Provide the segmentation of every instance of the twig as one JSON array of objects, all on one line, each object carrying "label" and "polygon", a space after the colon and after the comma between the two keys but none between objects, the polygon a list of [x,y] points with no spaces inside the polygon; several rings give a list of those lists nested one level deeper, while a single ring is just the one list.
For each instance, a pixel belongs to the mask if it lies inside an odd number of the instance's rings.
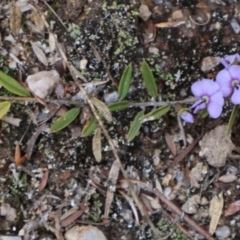
[{"label": "twig", "polygon": [[[190,104],[196,101],[196,98],[188,98],[183,100],[177,101],[173,101],[149,102],[141,102],[135,103],[131,102],[129,103],[129,107],[144,107],[153,106],[153,107],[169,105],[173,105],[177,103],[181,103]],[[75,105],[81,107],[85,105],[85,104],[86,103],[75,100],[59,99],[44,99],[45,102],[52,103],[56,103],[70,105]],[[39,101],[35,98],[31,97],[17,97],[9,96],[11,97],[4,96],[0,96],[0,100],[15,101],[38,102]]]},{"label": "twig", "polygon": [[[184,220],[196,231],[200,234],[204,236],[207,240],[214,240],[214,238],[206,231],[202,228],[194,221],[187,215],[185,214],[183,217]],[[169,200],[161,193],[156,189],[154,189],[153,192],[159,199],[171,209],[171,211],[175,212],[176,214],[180,216],[182,215],[182,211],[175,205]]]},{"label": "twig", "polygon": [[46,6],[50,9],[55,16],[65,29],[68,31],[67,27],[65,25],[54,10],[45,0],[42,0]]},{"label": "twig", "polygon": [[174,166],[185,158],[186,156],[192,149],[200,140],[203,136],[204,135],[203,133],[197,138],[185,149],[177,156],[171,165],[172,166]]}]

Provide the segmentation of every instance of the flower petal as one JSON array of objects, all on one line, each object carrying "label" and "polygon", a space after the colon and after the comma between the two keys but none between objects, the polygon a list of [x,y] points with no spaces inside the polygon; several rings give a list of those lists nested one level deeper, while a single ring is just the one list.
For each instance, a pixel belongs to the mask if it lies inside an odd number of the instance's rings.
[{"label": "flower petal", "polygon": [[207,79],[203,79],[203,80],[198,81],[192,84],[194,85],[191,86],[191,90],[194,96],[195,95],[197,97],[202,97],[204,95],[210,96],[216,92],[220,89],[220,86],[215,82],[211,80]]},{"label": "flower petal", "polygon": [[180,115],[180,116],[185,122],[192,123],[194,122],[194,118],[192,114],[188,112],[186,112],[181,114]]},{"label": "flower petal", "polygon": [[223,97],[228,97],[232,94],[233,90],[233,88],[231,84],[232,79],[230,74],[228,70],[226,69],[221,70],[217,75],[216,78],[216,82],[220,85],[220,89],[223,95]]},{"label": "flower petal", "polygon": [[239,104],[240,104],[240,89],[239,86],[237,90],[237,88],[234,88],[234,91],[231,98],[232,103],[236,105]]},{"label": "flower petal", "polygon": [[217,118],[221,115],[224,103],[224,101],[223,96],[221,91],[218,91],[218,92],[211,96],[210,100],[207,107],[209,114],[212,118]]},{"label": "flower petal", "polygon": [[238,80],[240,83],[240,66],[238,65],[233,65],[229,67],[228,70],[231,76],[231,79],[234,80]]},{"label": "flower petal", "polygon": [[[201,110],[207,108],[207,104],[205,102],[199,103],[201,104],[196,105],[197,101],[194,105],[195,105],[195,108],[193,113],[196,113]],[[191,108],[193,108],[192,106]]]}]

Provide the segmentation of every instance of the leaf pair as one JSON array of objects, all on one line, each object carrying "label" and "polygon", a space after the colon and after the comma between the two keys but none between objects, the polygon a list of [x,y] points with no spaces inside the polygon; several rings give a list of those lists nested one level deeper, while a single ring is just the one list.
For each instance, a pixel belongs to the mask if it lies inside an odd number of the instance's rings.
[{"label": "leaf pair", "polygon": [[[151,97],[156,97],[158,94],[156,83],[155,79],[151,70],[148,64],[145,61],[142,63],[141,70],[144,82],[146,86],[148,92]],[[121,78],[118,90],[118,94],[120,99],[121,99],[125,98],[129,90],[130,84],[131,82],[133,69],[131,64],[129,64],[125,69],[121,77]]]},{"label": "leaf pair", "polygon": [[167,105],[160,108],[156,109],[149,113],[145,115],[143,111],[139,112],[135,117],[132,123],[131,124],[127,137],[128,142],[129,142],[134,139],[134,138],[138,133],[143,122],[155,120],[161,117],[167,113],[170,109],[170,105]]}]

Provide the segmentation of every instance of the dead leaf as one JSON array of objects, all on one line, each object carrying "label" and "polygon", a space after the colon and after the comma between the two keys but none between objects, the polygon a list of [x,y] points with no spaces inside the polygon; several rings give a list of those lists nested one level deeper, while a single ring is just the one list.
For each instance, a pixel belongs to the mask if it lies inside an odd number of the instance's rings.
[{"label": "dead leaf", "polygon": [[224,212],[224,216],[229,216],[234,214],[240,210],[240,200],[236,200],[238,201],[233,202],[226,208]]},{"label": "dead leaf", "polygon": [[94,105],[99,111],[108,122],[112,122],[112,116],[110,111],[106,104],[94,97],[92,97],[91,100]]},{"label": "dead leaf", "polygon": [[95,132],[94,135],[92,142],[92,144],[93,154],[97,162],[100,162],[102,159],[102,152],[101,135],[101,129],[102,128],[98,127]]},{"label": "dead leaf", "polygon": [[164,22],[155,24],[156,27],[161,28],[169,28],[176,27],[180,25],[185,24],[185,21],[177,21],[173,22]]},{"label": "dead leaf", "polygon": [[49,175],[49,170],[50,169],[46,168],[42,179],[39,185],[38,190],[41,191],[44,189],[47,183]]},{"label": "dead leaf", "polygon": [[31,42],[31,45],[34,53],[38,59],[43,65],[48,66],[48,60],[42,49],[39,47],[37,42]]},{"label": "dead leaf", "polygon": [[14,36],[17,36],[20,30],[21,26],[22,15],[21,10],[15,3],[14,6],[13,5],[12,10],[10,16],[10,27],[11,31]]},{"label": "dead leaf", "polygon": [[30,17],[31,17],[32,20],[36,26],[40,31],[43,31],[45,26],[44,22],[40,14],[34,9],[33,9]]},{"label": "dead leaf", "polygon": [[66,227],[73,223],[73,222],[83,214],[86,208],[82,206],[80,210],[78,210],[68,217],[64,219],[64,220],[60,222],[61,227]]},{"label": "dead leaf", "polygon": [[214,196],[210,203],[209,215],[211,218],[209,229],[209,233],[212,235],[215,231],[217,227],[220,217],[221,216],[224,202],[223,196],[222,192],[218,195]]},{"label": "dead leaf", "polygon": [[112,164],[108,179],[108,187],[107,194],[105,202],[105,204],[104,219],[107,220],[109,215],[110,209],[113,199],[114,193],[116,189],[116,185],[119,174],[120,168],[120,166],[116,159]]},{"label": "dead leaf", "polygon": [[22,119],[10,117],[5,116],[0,120],[6,122],[14,126],[19,127],[20,123],[22,120]]},{"label": "dead leaf", "polygon": [[176,155],[177,151],[175,143],[174,144],[173,139],[171,135],[167,132],[165,132],[165,140],[168,146],[168,147],[173,155],[174,156]]},{"label": "dead leaf", "polygon": [[18,141],[16,141],[15,154],[14,159],[15,161],[15,165],[16,163],[20,158],[21,156],[20,146]]},{"label": "dead leaf", "polygon": [[49,40],[49,46],[52,53],[54,51],[56,47],[55,36],[53,35],[54,34],[49,31],[49,37],[48,42]]}]

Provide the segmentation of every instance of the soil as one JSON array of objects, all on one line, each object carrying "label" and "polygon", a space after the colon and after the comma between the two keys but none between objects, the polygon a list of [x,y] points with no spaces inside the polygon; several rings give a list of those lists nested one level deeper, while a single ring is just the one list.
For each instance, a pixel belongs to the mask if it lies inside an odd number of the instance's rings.
[{"label": "soil", "polygon": [[[239,52],[240,35],[231,27],[232,18],[240,23],[240,4],[233,0],[189,1],[158,1],[144,0],[140,2],[133,0],[111,1],[74,0],[50,1],[26,1],[43,14],[52,31],[62,45],[70,62],[84,75],[88,82],[109,81],[97,87],[93,95],[104,103],[107,96],[117,90],[115,83],[119,84],[124,69],[131,63],[133,67],[133,76],[129,92],[124,100],[134,103],[142,103],[152,101],[142,79],[141,66],[143,61],[147,62],[154,75],[159,94],[156,101],[179,101],[192,96],[191,85],[199,79],[205,78],[214,79],[223,66],[218,64],[204,62],[206,57],[221,57]],[[57,133],[50,133],[49,129],[58,117],[55,115],[47,120],[44,127],[36,141],[30,158],[17,168],[19,182],[16,181],[9,166],[14,160],[16,142],[23,138],[20,145],[22,157],[28,150],[28,142],[37,130],[36,120],[50,109],[50,105],[45,106],[37,101],[20,101],[14,100],[7,115],[21,120],[20,126],[14,126],[2,121],[0,131],[0,203],[7,203],[17,212],[14,220],[8,221],[5,215],[0,216],[0,236],[17,236],[19,232],[24,229],[23,239],[61,239],[61,235],[75,225],[96,225],[105,235],[108,240],[127,239],[154,239],[153,233],[137,209],[140,220],[138,225],[133,210],[121,191],[130,196],[129,190],[121,184],[122,174],[118,178],[119,189],[115,193],[108,218],[108,224],[103,223],[108,175],[115,158],[110,146],[105,137],[101,137],[102,149],[102,161],[96,162],[92,149],[93,134],[84,138],[81,133],[93,114],[82,100],[81,114],[69,125]],[[230,139],[235,146],[234,151],[229,153],[225,165],[218,168],[209,165],[207,159],[199,153],[202,149],[197,143],[180,162],[174,165],[176,157],[185,149],[184,143],[174,107],[164,116],[153,121],[144,122],[137,135],[129,144],[127,136],[131,123],[138,112],[142,110],[147,113],[153,110],[152,106],[143,107],[128,107],[122,111],[112,113],[113,123],[103,122],[116,146],[123,165],[131,180],[141,182],[134,185],[145,208],[154,224],[167,239],[206,239],[159,200],[154,206],[152,189],[159,183],[162,187],[164,195],[169,197],[176,206],[180,208],[194,195],[199,195],[200,202],[194,204],[196,211],[187,214],[199,225],[208,231],[210,220],[209,211],[211,199],[223,192],[224,206],[217,227],[228,227],[231,233],[225,238],[219,238],[219,234],[213,233],[213,239],[239,239],[240,212],[225,216],[224,211],[232,203],[240,199],[239,188],[239,141],[238,134],[240,126],[238,116],[233,127]],[[36,31],[28,24],[33,21],[30,15],[32,9],[22,13],[21,30],[14,38],[14,43],[5,39],[11,32],[9,21],[11,9],[10,1],[0,2],[0,48],[6,50],[6,55],[1,51],[0,69],[24,84],[27,76],[33,73],[53,69],[62,70],[62,77],[66,91],[63,98],[69,100],[79,92],[69,71],[56,64],[43,65],[32,50],[31,42],[39,42],[41,46],[49,44],[49,33],[46,27],[40,31]],[[222,114],[218,119],[196,115],[194,124],[183,124],[188,146],[203,133],[207,134],[218,126],[228,123],[233,106],[227,99]],[[84,203],[85,213],[66,226],[57,225],[56,211],[61,208],[61,215],[73,209],[78,209]],[[145,4],[152,14],[147,21],[143,21],[139,15],[140,4]],[[203,167],[201,171],[207,171],[194,180],[190,179],[192,169],[200,162]],[[182,21],[185,23],[172,27],[155,28],[154,24]],[[15,53],[22,63],[12,70],[9,64],[13,61],[9,53]],[[234,173],[236,177],[233,182],[222,182],[217,179],[230,173]],[[0,96],[16,96],[2,87],[0,91]],[[49,170],[47,184],[39,191],[39,186]],[[48,58],[54,58],[57,51],[44,52]],[[85,70],[80,68],[81,60],[88,60]],[[54,91],[48,98],[59,100]],[[71,109],[71,105],[65,103],[65,109]],[[167,143],[166,132],[170,137],[170,143]],[[98,55],[91,47],[91,43],[96,48]],[[26,223],[32,226],[27,228]],[[51,9],[57,14],[57,18]],[[26,169],[32,174],[26,173]]]}]

